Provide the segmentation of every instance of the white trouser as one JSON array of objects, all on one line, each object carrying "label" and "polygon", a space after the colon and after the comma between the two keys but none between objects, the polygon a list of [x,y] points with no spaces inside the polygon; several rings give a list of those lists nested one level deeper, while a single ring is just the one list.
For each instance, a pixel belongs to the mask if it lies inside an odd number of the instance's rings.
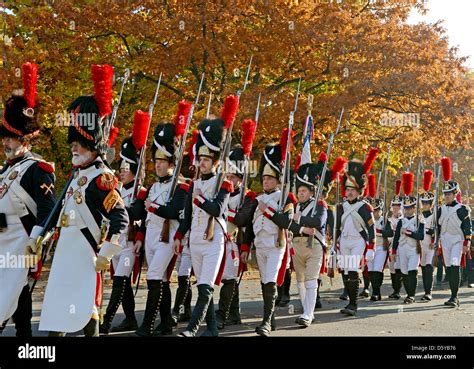
[{"label": "white trouser", "polygon": [[264,284],[271,282],[277,282],[278,273],[281,266],[285,251],[285,247],[279,248],[276,247],[277,243],[277,235],[272,235],[274,238],[274,242],[268,243],[265,246],[259,243],[255,243],[256,253],[257,262],[259,270],[261,282]]},{"label": "white trouser", "polygon": [[458,235],[452,235],[448,233],[443,233],[440,238],[444,263],[446,267],[455,266],[460,266],[463,249],[463,238]]},{"label": "white trouser", "polygon": [[111,260],[113,265],[114,271],[114,276],[129,277],[132,273],[136,257],[133,248],[133,242],[127,240],[125,247],[117,254]]},{"label": "white trouser", "polygon": [[171,260],[174,255],[174,241],[171,236],[170,239],[167,243],[160,241],[161,235],[161,228],[148,226],[145,238],[145,253],[148,266],[147,274],[146,276],[147,280],[160,280],[167,281],[167,270]]},{"label": "white trouser", "polygon": [[190,237],[190,250],[193,270],[197,280],[197,285],[206,284],[214,287],[224,254],[224,242],[225,240],[223,232],[216,227],[214,234],[213,240],[211,241],[204,240],[201,232],[199,236],[192,237],[192,231]]},{"label": "white trouser", "polygon": [[232,279],[238,280],[239,260],[239,252],[237,244],[233,240],[227,244],[226,251],[226,260],[222,278],[227,280]]},{"label": "white trouser", "polygon": [[431,248],[432,245],[431,242],[423,242],[422,240],[422,248],[421,261],[420,259],[421,266],[431,265],[432,263],[435,251],[434,248]]},{"label": "white trouser", "polygon": [[178,276],[190,276],[191,274],[192,266],[191,253],[189,248],[186,244],[186,246],[184,246],[183,251],[180,255],[177,260],[177,266]]},{"label": "white trouser", "polygon": [[365,248],[365,241],[362,237],[354,238],[345,237],[341,237],[340,242],[340,249],[339,264],[342,268],[346,275],[351,271],[359,271]]},{"label": "white trouser", "polygon": [[311,280],[297,283],[299,291],[300,297],[301,302],[303,307],[303,313],[301,317],[310,321],[311,322],[314,318],[314,309],[317,297],[318,282],[316,278]]},{"label": "white trouser", "polygon": [[407,275],[409,271],[419,270],[418,269],[420,259],[420,255],[416,251],[416,247],[411,246],[407,245],[399,245],[397,252],[397,259],[399,259],[400,267],[402,273]]},{"label": "white trouser", "polygon": [[377,246],[375,250],[375,255],[373,260],[367,261],[367,263],[368,271],[371,272],[375,271],[376,272],[383,272],[387,256],[387,252],[388,251],[384,250],[383,246]]}]

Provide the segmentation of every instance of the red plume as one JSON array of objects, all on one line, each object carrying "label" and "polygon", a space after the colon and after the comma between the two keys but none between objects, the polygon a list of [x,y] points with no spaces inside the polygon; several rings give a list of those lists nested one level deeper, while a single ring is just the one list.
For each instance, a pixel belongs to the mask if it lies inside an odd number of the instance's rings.
[{"label": "red plume", "polygon": [[423,188],[425,192],[429,191],[430,189],[433,177],[433,171],[431,170],[425,170],[424,173],[423,184]]},{"label": "red plume", "polygon": [[379,152],[380,151],[376,148],[372,147],[373,148],[370,148],[369,152],[365,160],[364,165],[364,173],[367,174],[371,169],[376,159]]},{"label": "red plume", "polygon": [[146,144],[147,138],[150,122],[150,117],[148,112],[144,112],[139,110],[134,113],[134,120],[132,130],[132,142],[136,149],[139,150]]},{"label": "red plume", "polygon": [[193,149],[197,142],[197,141],[199,134],[199,129],[198,131],[197,129],[192,132],[192,138],[188,147],[187,152],[188,150],[188,155],[190,159],[190,165],[194,165],[194,156]]},{"label": "red plume", "polygon": [[301,164],[301,157],[302,155],[303,154],[299,153],[296,159],[294,170],[295,174],[297,172]]},{"label": "red plume", "polygon": [[[281,161],[285,160],[286,155],[286,151],[288,136],[288,128],[285,128],[282,132],[280,139]],[[289,144],[290,152],[292,147],[293,142],[294,130],[292,130],[289,139],[290,137],[290,146]]]},{"label": "red plume", "polygon": [[180,101],[178,105],[178,109],[176,115],[174,119],[175,129],[175,136],[177,137],[181,137],[184,133],[191,108],[191,103],[187,101],[183,100],[181,101]]},{"label": "red plume", "polygon": [[328,158],[325,152],[320,152],[318,159],[319,162],[324,163],[326,162]]},{"label": "red plume", "polygon": [[460,189],[459,190],[456,195],[455,198],[458,203],[462,203],[462,193]]},{"label": "red plume", "polygon": [[236,115],[238,108],[239,104],[239,100],[237,96],[233,95],[228,95],[224,101],[224,105],[222,110],[221,115],[222,120],[224,120],[226,129],[230,129],[229,128]]},{"label": "red plume", "polygon": [[27,62],[22,65],[22,73],[24,89],[24,98],[27,103],[27,107],[34,108],[36,104],[36,93],[37,73],[39,68],[36,64]]},{"label": "red plume", "polygon": [[337,174],[342,172],[347,161],[345,158],[341,157],[337,157],[333,165],[331,170],[332,174],[332,179],[333,181],[336,180]]},{"label": "red plume", "polygon": [[110,131],[109,137],[109,141],[108,146],[111,147],[113,146],[117,137],[119,133],[119,128],[114,126],[113,126]]},{"label": "red plume", "polygon": [[396,183],[395,195],[398,196],[400,196],[401,190],[402,182],[401,180],[397,180]]},{"label": "red plume", "polygon": [[100,118],[111,114],[112,110],[112,96],[113,74],[113,67],[109,65],[105,64],[103,65],[92,65],[91,69],[92,73],[92,77],[94,85],[94,98],[99,108]]},{"label": "red plume", "polygon": [[257,125],[257,124],[254,120],[250,119],[245,119],[242,123],[242,139],[241,141],[242,147],[244,151],[244,155],[249,155],[252,150],[252,147],[255,136]]},{"label": "red plume", "polygon": [[451,180],[452,175],[451,168],[451,162],[450,158],[446,157],[442,157],[444,158],[441,158],[441,164],[442,168],[443,176],[444,181],[448,181]]},{"label": "red plume", "polygon": [[371,198],[375,199],[376,195],[376,178],[374,174],[370,173],[367,177],[368,177],[368,194]]},{"label": "red plume", "polygon": [[405,196],[411,195],[412,191],[413,191],[414,179],[414,174],[408,171],[403,173],[402,180],[403,188]]}]

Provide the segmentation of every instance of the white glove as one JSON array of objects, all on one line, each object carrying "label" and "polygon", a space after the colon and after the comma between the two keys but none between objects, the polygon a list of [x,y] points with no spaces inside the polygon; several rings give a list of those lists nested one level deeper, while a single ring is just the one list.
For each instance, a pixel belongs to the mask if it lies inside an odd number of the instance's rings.
[{"label": "white glove", "polygon": [[374,260],[375,254],[374,250],[373,249],[369,249],[368,251],[367,249],[366,255],[366,259],[367,261],[371,261]]}]

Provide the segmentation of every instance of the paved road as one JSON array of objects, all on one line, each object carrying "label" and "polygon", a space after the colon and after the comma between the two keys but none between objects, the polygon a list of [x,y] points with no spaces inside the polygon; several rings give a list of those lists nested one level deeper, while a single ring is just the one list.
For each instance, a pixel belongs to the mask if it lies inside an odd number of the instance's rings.
[{"label": "paved road", "polygon": [[[301,311],[294,274],[291,289],[291,306],[284,308],[277,308],[277,319],[278,331],[272,332],[272,336],[474,336],[474,289],[461,286],[460,293],[461,307],[453,309],[444,307],[443,303],[450,295],[447,283],[434,287],[433,301],[429,303],[418,302],[411,305],[403,305],[402,300],[395,301],[385,298],[391,292],[390,277],[387,270],[382,288],[384,299],[379,302],[371,302],[366,299],[360,301],[358,317],[347,317],[339,313],[339,309],[348,304],[338,298],[341,292],[342,283],[339,274],[333,281],[333,286],[328,278],[324,277],[322,291],[323,308],[316,312],[316,322],[308,328],[301,328],[293,322]],[[259,284],[256,273],[241,282],[241,306],[243,325],[225,327],[220,336],[255,336],[254,329],[260,323],[263,306]],[[46,332],[37,332],[45,282],[41,282],[34,294],[34,307],[33,327],[35,336],[45,336]],[[139,323],[142,319],[146,298],[146,283],[142,283],[136,299],[136,309]],[[4,331],[3,336],[13,336],[15,331],[11,322]],[[113,324],[117,324],[124,318],[120,307]],[[417,302],[422,294],[421,275],[419,278]],[[134,336],[133,332],[127,333],[111,334],[119,336]],[[177,283],[172,283],[172,292],[174,297]],[[180,324],[176,332],[179,332],[185,328],[185,324]],[[196,298],[197,290],[193,288],[193,304]],[[108,301],[110,285],[106,293],[106,301]],[[217,304],[218,288],[215,293],[215,301]]]}]

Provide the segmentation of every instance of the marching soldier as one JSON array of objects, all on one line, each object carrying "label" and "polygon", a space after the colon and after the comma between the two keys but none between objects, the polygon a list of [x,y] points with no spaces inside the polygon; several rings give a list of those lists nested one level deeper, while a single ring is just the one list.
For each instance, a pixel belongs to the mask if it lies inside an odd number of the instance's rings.
[{"label": "marching soldier", "polygon": [[[390,299],[400,299],[400,290],[402,286],[402,282],[403,276],[400,269],[399,259],[391,256],[391,250],[389,253],[389,268],[391,276],[391,282],[393,290],[392,294],[387,297]],[[395,194],[391,202],[391,206],[392,214],[388,219],[391,225],[393,232],[395,232],[399,220],[403,218],[402,206],[402,199],[400,195],[401,191],[402,181],[397,179],[396,184]],[[389,238],[388,240],[391,245],[393,239]]]},{"label": "marching soldier", "polygon": [[[135,182],[138,173],[139,151],[143,145],[143,137],[147,132],[138,131],[138,126],[146,129],[149,124],[149,114],[137,111],[134,116],[134,129],[132,129],[132,136],[126,138],[122,143],[121,147],[119,167],[122,186],[120,193],[126,207],[130,222],[128,232],[121,239],[122,250],[112,258],[111,267],[111,274],[113,278],[113,284],[110,298],[104,318],[104,322],[100,326],[100,333],[107,334],[111,332],[135,331],[138,327],[135,314],[135,302],[132,284],[132,273],[137,262],[134,250],[135,238],[137,234],[138,225],[145,212],[145,206],[146,188],[140,188],[134,200]],[[121,303],[126,317],[118,326],[111,328],[112,321]]]},{"label": "marching soldier", "polygon": [[[190,107],[189,102],[181,101],[178,106],[178,110],[174,123],[162,123],[155,126],[152,154],[158,179],[149,190],[145,203],[148,213],[140,229],[141,233],[145,235],[145,252],[148,266],[147,277],[148,293],[143,323],[135,333],[140,336],[148,337],[155,335],[172,335],[173,320],[171,314],[171,301],[170,278],[176,260],[173,237],[178,228],[180,215],[184,207],[188,187],[187,183],[179,183],[171,199],[168,195],[172,190],[173,170],[176,159],[178,138],[183,134],[180,127],[182,122],[186,122]],[[159,310],[161,319],[160,324],[155,328],[155,321]],[[143,243],[139,240],[136,246],[137,254]],[[175,177],[180,174],[175,172]]]},{"label": "marching soldier", "polygon": [[394,235],[393,230],[389,221],[384,222],[384,218],[382,214],[384,206],[382,199],[376,198],[375,176],[371,174],[369,180],[369,194],[372,200],[372,205],[375,223],[376,237],[375,252],[374,259],[367,263],[369,277],[372,288],[372,295],[370,299],[372,301],[381,301],[381,287],[383,283],[384,271],[388,255],[388,238]]},{"label": "marching soldier", "polygon": [[[29,266],[33,266],[41,256],[41,246],[34,245],[35,239],[41,230],[41,225],[48,216],[54,205],[54,169],[52,165],[34,156],[31,152],[31,140],[39,135],[40,129],[38,122],[38,106],[36,100],[36,84],[38,65],[27,63],[22,66],[24,90],[16,90],[6,102],[3,114],[3,123],[0,127],[0,135],[7,160],[0,172],[0,240],[1,250],[0,255],[5,260],[9,260],[14,256],[20,260],[14,267],[4,266],[0,272],[0,323],[6,324],[12,316],[15,323],[16,336],[23,338],[31,337],[32,302],[28,282]],[[34,255],[33,260],[28,261],[24,258],[25,248],[28,243],[27,256]],[[20,262],[24,259],[26,263]]]},{"label": "marching soldier", "polygon": [[[271,144],[266,146],[261,159],[260,176],[264,193],[257,196],[258,205],[253,215],[252,226],[246,228],[244,243],[241,248],[242,262],[247,262],[252,242],[256,249],[257,264],[259,269],[264,305],[264,311],[262,323],[256,329],[257,334],[263,336],[269,336],[271,331],[277,329],[274,315],[277,292],[277,285],[283,284],[287,264],[287,260],[289,256],[287,230],[292,219],[294,206],[290,196],[283,200],[285,204],[280,207],[282,194],[279,188],[280,178],[283,174],[281,165],[282,159],[286,157],[284,151],[287,145],[285,139],[289,134],[286,128],[282,134],[281,144]],[[281,211],[276,210],[281,207]]]},{"label": "marching soldier", "polygon": [[404,172],[402,179],[405,196],[403,200],[404,216],[398,223],[396,228],[392,246],[392,255],[395,259],[399,259],[400,270],[403,276],[403,282],[407,295],[404,301],[405,304],[410,304],[415,302],[415,298],[417,283],[417,273],[420,260],[420,255],[421,247],[420,243],[424,238],[424,224],[418,221],[416,214],[416,206],[417,198],[411,195],[413,188],[414,177],[412,172]]},{"label": "marching soldier", "polygon": [[460,268],[465,262],[466,255],[469,251],[471,236],[471,223],[469,210],[466,206],[456,201],[456,195],[460,192],[459,184],[451,179],[451,162],[449,158],[443,157],[441,161],[444,183],[443,187],[444,203],[438,210],[438,224],[444,262],[451,292],[451,298],[443,304],[450,307],[459,307],[458,291],[460,283]]},{"label": "marching soldier", "polygon": [[238,281],[240,272],[243,267],[240,263],[240,255],[239,248],[242,242],[244,229],[246,227],[251,226],[251,216],[254,212],[257,205],[255,200],[256,194],[251,191],[246,192],[241,208],[240,205],[240,197],[241,191],[246,191],[245,185],[242,181],[244,174],[245,166],[244,166],[247,147],[244,148],[240,145],[236,145],[230,152],[228,161],[229,167],[227,178],[233,184],[234,190],[230,195],[226,216],[227,220],[227,232],[230,237],[229,247],[226,248],[226,260],[222,280],[223,284],[220,291],[219,308],[216,312],[218,329],[223,329],[225,324],[231,313],[231,309],[233,304],[232,324],[240,324],[239,291]]},{"label": "marching soldier", "polygon": [[336,224],[337,230],[337,238],[340,238],[340,256],[342,263],[342,268],[347,279],[346,283],[349,297],[349,303],[345,308],[341,309],[341,313],[353,316],[357,314],[357,296],[359,281],[359,268],[364,265],[363,259],[364,255],[368,262],[374,259],[375,236],[375,231],[372,207],[361,197],[367,184],[367,174],[370,170],[375,160],[378,153],[378,149],[372,148],[369,152],[364,163],[357,160],[352,160],[348,162],[347,170],[344,173],[342,184],[345,190],[346,200],[338,208]]},{"label": "marching soldier", "polygon": [[219,186],[216,170],[219,163],[220,151],[222,150],[226,119],[205,119],[198,124],[199,135],[196,145],[196,155],[199,162],[200,177],[191,184],[185,205],[184,216],[175,235],[175,252],[179,254],[183,237],[189,232],[189,244],[193,270],[197,278],[198,298],[185,331],[181,332],[179,336],[188,337],[196,336],[199,327],[205,319],[207,328],[202,336],[218,336],[218,331],[213,300],[214,285],[218,285],[221,279],[225,257],[227,225],[223,218],[227,208],[230,194],[234,191],[232,183],[226,180]]},{"label": "marching soldier", "polygon": [[434,268],[432,263],[435,252],[434,247],[434,241],[433,237],[434,233],[434,217],[432,209],[434,197],[434,194],[430,190],[433,177],[433,171],[429,170],[424,171],[423,187],[424,191],[420,198],[422,206],[422,212],[425,234],[422,244],[422,250],[420,264],[421,264],[424,295],[421,299],[421,301],[428,302],[432,300],[432,293]]},{"label": "marching soldier", "polygon": [[[307,328],[313,321],[319,286],[318,280],[323,262],[323,255],[326,244],[326,229],[328,207],[324,199],[329,191],[332,181],[338,173],[336,167],[342,170],[345,160],[341,158],[337,158],[332,170],[327,170],[322,187],[322,191],[313,217],[313,211],[316,201],[314,197],[327,158],[325,153],[321,153],[318,163],[305,163],[298,168],[296,179],[296,188],[298,200],[292,222],[289,229],[293,235],[293,247],[294,253],[293,260],[296,273],[298,288],[303,309],[303,314],[296,319],[296,323]],[[308,237],[314,237],[310,245]]]},{"label": "marching soldier", "polygon": [[71,114],[72,121],[68,131],[68,142],[71,146],[72,162],[75,168],[72,181],[67,191],[58,221],[59,235],[44,298],[39,327],[39,331],[50,331],[50,336],[64,336],[65,332],[73,332],[83,329],[86,336],[99,336],[99,309],[102,297],[101,288],[102,280],[100,272],[108,268],[111,258],[121,250],[120,239],[128,227],[128,216],[122,199],[117,189],[118,180],[102,158],[108,137],[104,137],[102,126],[104,118],[111,113],[111,92],[113,68],[107,65],[92,65],[92,73],[96,94],[92,96],[81,96],[72,102],[68,109]]}]

